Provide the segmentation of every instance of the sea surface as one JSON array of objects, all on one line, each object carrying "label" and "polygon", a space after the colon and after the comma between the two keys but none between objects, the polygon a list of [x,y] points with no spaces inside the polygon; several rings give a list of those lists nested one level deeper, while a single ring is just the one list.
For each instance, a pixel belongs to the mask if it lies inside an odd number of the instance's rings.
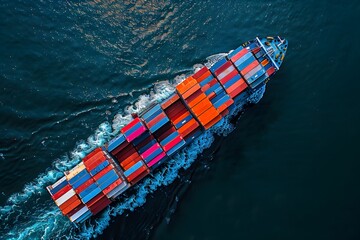
[{"label": "sea surface", "polygon": [[[254,1],[235,0],[181,1],[142,0],[136,1],[113,1],[1,0],[0,5],[0,239],[167,239],[191,240],[204,239],[360,239],[360,79],[359,75],[360,3],[354,0]],[[130,119],[130,112],[143,110],[151,102],[159,101],[169,96],[178,82],[194,72],[196,66],[210,62],[256,36],[272,36],[281,35],[289,40],[289,47],[283,66],[266,87],[255,93],[251,100],[255,105],[248,108],[239,108],[239,114],[223,122],[222,126],[207,133],[171,160],[166,167],[141,183],[123,198],[95,218],[79,226],[72,225],[59,211],[44,188],[62,176],[62,172],[76,165],[85,154],[112,138]]]}]

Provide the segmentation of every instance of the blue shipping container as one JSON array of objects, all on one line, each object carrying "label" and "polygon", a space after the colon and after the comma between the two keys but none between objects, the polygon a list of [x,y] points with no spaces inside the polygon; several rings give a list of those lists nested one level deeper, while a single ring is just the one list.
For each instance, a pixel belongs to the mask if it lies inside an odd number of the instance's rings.
[{"label": "blue shipping container", "polygon": [[234,56],[244,48],[241,46],[239,47],[231,52],[232,53],[228,54],[228,59],[229,59]]},{"label": "blue shipping container", "polygon": [[251,55],[250,57],[243,61],[244,60],[240,59],[236,62],[235,63],[235,64],[239,71],[241,71],[254,61],[257,60]]},{"label": "blue shipping container", "polygon": [[140,149],[138,150],[139,154],[141,154],[145,152],[147,150],[152,146],[156,144],[158,142],[154,139],[152,140],[147,144]]},{"label": "blue shipping container", "polygon": [[78,180],[86,174],[88,174],[87,170],[85,169],[84,169],[70,179],[70,180],[67,181],[72,185]]},{"label": "blue shipping container", "polygon": [[55,194],[63,188],[68,185],[68,183],[66,179],[65,178],[63,182],[62,182],[54,188],[52,189],[50,189],[51,194],[53,195]]},{"label": "blue shipping container", "polygon": [[75,222],[80,223],[84,222],[85,221],[91,217],[92,215],[91,211],[89,210],[86,212],[81,216],[79,218],[75,220]]},{"label": "blue shipping container", "polygon": [[144,126],[142,122],[139,122],[137,123],[132,127],[125,132],[124,133],[124,134],[126,137],[130,135],[143,126]]},{"label": "blue shipping container", "polygon": [[250,84],[251,83],[253,82],[261,76],[265,74],[265,71],[263,67],[261,70],[260,70],[255,74],[247,80]]},{"label": "blue shipping container", "polygon": [[177,124],[175,126],[176,129],[178,129],[184,125],[185,124],[192,119],[193,119],[193,116],[190,114],[183,119]]},{"label": "blue shipping container", "polygon": [[107,160],[105,160],[105,161],[101,163],[96,167],[92,170],[90,171],[90,175],[94,176],[96,174],[106,167],[107,166],[109,165],[109,161]]},{"label": "blue shipping container", "polygon": [[145,113],[142,117],[144,120],[148,118],[152,115],[159,110],[161,110],[161,108],[160,104],[158,104],[156,105]]},{"label": "blue shipping container", "polygon": [[227,82],[224,84],[224,87],[227,89],[235,83],[241,79],[239,78],[241,78],[239,74],[238,74],[235,76]]},{"label": "blue shipping container", "polygon": [[108,172],[96,181],[98,185],[102,185],[107,179],[114,176],[118,177],[118,176],[115,171],[116,170],[111,170]]},{"label": "blue shipping container", "polygon": [[185,145],[185,141],[183,140],[180,142],[172,148],[167,152],[167,155],[170,156],[177,151],[183,146]]},{"label": "blue shipping container", "polygon": [[99,186],[101,190],[102,189],[103,190],[111,184],[115,182],[115,181],[119,179],[120,178],[116,175],[113,175],[111,176],[107,179]]},{"label": "blue shipping container", "polygon": [[163,140],[159,143],[163,146],[164,146],[172,140],[178,136],[179,136],[179,133],[176,131],[174,132],[168,136]]},{"label": "blue shipping container", "polygon": [[155,158],[157,156],[162,152],[163,152],[162,148],[161,147],[157,149],[147,157],[145,159],[146,162],[148,162]]},{"label": "blue shipping container", "polygon": [[86,203],[92,199],[98,194],[101,192],[101,189],[97,187],[95,189],[83,198],[82,199],[83,203]]},{"label": "blue shipping container", "polygon": [[228,61],[227,60],[226,58],[222,58],[222,59],[215,63],[210,69],[211,72],[213,73],[224,64]]},{"label": "blue shipping container", "polygon": [[95,183],[97,182],[95,182],[89,186],[81,192],[79,194],[80,197],[83,198],[97,188],[99,186]]},{"label": "blue shipping container", "polygon": [[122,134],[120,134],[120,135],[110,141],[108,145],[108,151],[112,151],[124,142],[126,141],[125,136]]},{"label": "blue shipping container", "polygon": [[215,103],[214,106],[216,108],[218,108],[222,105],[231,98],[230,97],[230,96],[226,94],[226,95],[222,97],[224,98],[222,98]]},{"label": "blue shipping container", "polygon": [[143,166],[143,162],[141,161],[140,161],[136,163],[126,171],[124,173],[125,176],[127,177],[133,173],[137,170],[142,166]]},{"label": "blue shipping container", "polygon": [[198,84],[202,87],[209,83],[213,78],[214,80],[214,76],[212,75],[210,75],[210,76],[206,78]]},{"label": "blue shipping container", "polygon": [[140,136],[136,138],[132,141],[133,145],[137,146],[138,145],[151,135],[148,131],[145,132],[140,135]]},{"label": "blue shipping container", "polygon": [[76,189],[81,185],[91,178],[90,174],[87,173],[85,176],[84,174],[82,178],[81,178],[72,185],[74,189]]},{"label": "blue shipping container", "polygon": [[150,131],[153,133],[159,129],[168,122],[169,122],[169,118],[167,117],[165,117],[160,120],[154,125],[150,128]]}]

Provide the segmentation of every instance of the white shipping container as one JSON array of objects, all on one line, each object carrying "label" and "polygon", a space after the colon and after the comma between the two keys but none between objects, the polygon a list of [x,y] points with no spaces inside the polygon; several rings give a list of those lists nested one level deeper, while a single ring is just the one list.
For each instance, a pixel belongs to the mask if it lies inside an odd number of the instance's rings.
[{"label": "white shipping container", "polygon": [[130,187],[130,184],[126,183],[127,182],[122,182],[121,184],[116,187],[116,188],[109,192],[106,196],[109,198],[116,198],[118,196]]},{"label": "white shipping container", "polygon": [[62,182],[66,181],[66,176],[63,177],[57,181],[57,182],[52,185],[51,184],[52,189],[56,187],[62,183]]},{"label": "white shipping container", "polygon": [[230,66],[216,77],[220,80],[226,76],[234,70],[235,70],[234,66],[232,65]]},{"label": "white shipping container", "polygon": [[74,190],[72,189],[70,189],[70,190],[56,200],[55,199],[55,203],[59,206],[61,205],[69,199],[76,194]]},{"label": "white shipping container", "polygon": [[89,211],[88,207],[86,206],[84,206],[84,207],[80,209],[70,217],[70,220],[73,222],[84,214]]}]

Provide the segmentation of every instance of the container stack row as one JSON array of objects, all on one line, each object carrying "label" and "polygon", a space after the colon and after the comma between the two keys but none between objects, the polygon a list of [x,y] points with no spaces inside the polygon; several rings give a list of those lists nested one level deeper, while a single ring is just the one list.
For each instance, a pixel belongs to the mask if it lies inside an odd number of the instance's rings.
[{"label": "container stack row", "polygon": [[202,130],[199,123],[197,121],[181,99],[177,92],[170,97],[162,103],[161,107],[167,115],[171,121],[171,123],[168,128],[170,130],[166,132],[164,136],[171,134],[178,135],[174,132],[177,132],[181,138],[185,141],[186,144],[190,143],[192,140],[201,134]]},{"label": "container stack row", "polygon": [[[182,100],[186,102],[189,108],[196,118],[206,130],[218,122],[221,118],[220,114],[213,105],[212,103],[203,91],[201,86],[193,76],[190,76],[181,83],[176,87],[178,94],[181,96]],[[217,80],[211,76],[214,80],[210,85],[217,87],[216,84]]]},{"label": "container stack row", "polygon": [[144,177],[149,174],[150,171],[143,159],[137,148],[139,148],[139,141],[135,141],[148,132],[146,127],[140,118],[136,118],[127,125],[123,127],[120,134],[115,138],[108,143],[107,150],[114,158],[121,167],[123,171],[127,181],[132,185],[136,183]]},{"label": "container stack row", "polygon": [[227,57],[220,60],[210,68],[204,67],[178,85],[174,94],[160,104],[154,104],[121,129],[121,132],[104,147],[96,149],[83,158],[82,162],[69,171],[65,172],[65,176],[55,183],[47,188],[53,199],[63,214],[69,217],[71,221],[78,223],[83,222],[91,216],[101,211],[123,192],[142,179],[186,145],[190,143],[205,130],[210,128],[224,117],[234,105],[235,98],[248,89],[248,84],[252,89],[265,81],[275,70],[272,64],[265,56],[263,49],[255,45],[247,48],[241,47],[230,53]]},{"label": "container stack row", "polygon": [[65,172],[65,176],[53,185],[47,187],[47,188],[53,199],[64,215],[68,216],[72,222],[80,223],[99,212],[111,203],[110,199],[119,194],[129,187],[125,179],[115,170],[115,166],[102,149],[98,148],[85,157],[82,162],[69,171]]}]

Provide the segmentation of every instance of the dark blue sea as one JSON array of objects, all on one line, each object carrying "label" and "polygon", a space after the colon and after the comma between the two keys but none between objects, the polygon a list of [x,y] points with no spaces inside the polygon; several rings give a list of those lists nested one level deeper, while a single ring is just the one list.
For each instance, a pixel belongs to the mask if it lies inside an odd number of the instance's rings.
[{"label": "dark blue sea", "polygon": [[[360,2],[355,0],[253,1],[233,0],[183,1],[141,0],[136,1],[84,0],[65,1],[47,0],[1,0],[0,5],[0,239],[190,239],[311,239],[360,240],[360,106],[359,101],[360,83],[359,72]],[[284,36],[289,42],[289,47],[282,67],[263,90],[257,94],[256,105],[244,109],[219,129],[202,135],[200,139],[173,158],[166,168],[141,183],[132,191],[98,216],[79,226],[72,225],[60,212],[44,188],[62,176],[62,172],[71,168],[92,149],[109,141],[130,118],[130,113],[140,111],[152,102],[160,101],[170,95],[176,83],[193,72],[195,67],[213,60],[253,37]]]}]

